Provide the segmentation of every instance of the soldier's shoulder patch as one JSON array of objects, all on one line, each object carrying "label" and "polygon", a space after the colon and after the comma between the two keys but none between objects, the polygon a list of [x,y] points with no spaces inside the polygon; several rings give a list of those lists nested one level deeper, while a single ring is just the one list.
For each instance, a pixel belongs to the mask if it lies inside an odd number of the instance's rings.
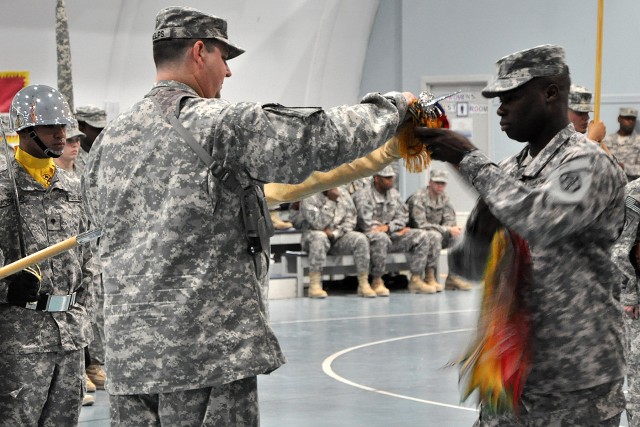
[{"label": "soldier's shoulder patch", "polygon": [[561,165],[550,174],[546,182],[547,194],[557,202],[562,203],[576,203],[583,199],[591,186],[593,177],[592,170],[592,161],[588,158],[584,157],[575,159]]}]

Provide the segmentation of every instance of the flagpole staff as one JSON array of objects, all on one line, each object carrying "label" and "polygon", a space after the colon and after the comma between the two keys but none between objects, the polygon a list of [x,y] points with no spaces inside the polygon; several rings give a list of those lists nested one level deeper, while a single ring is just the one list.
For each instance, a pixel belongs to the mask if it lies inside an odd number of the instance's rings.
[{"label": "flagpole staff", "polygon": [[603,23],[604,7],[604,0],[598,0],[598,13],[597,24],[596,47],[596,64],[595,77],[594,100],[594,122],[600,122],[601,85],[602,54]]}]

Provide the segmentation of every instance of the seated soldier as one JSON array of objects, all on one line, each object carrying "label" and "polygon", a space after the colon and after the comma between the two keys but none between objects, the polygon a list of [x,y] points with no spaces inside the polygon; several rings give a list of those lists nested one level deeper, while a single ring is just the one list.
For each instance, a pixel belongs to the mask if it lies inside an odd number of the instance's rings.
[{"label": "seated soldier", "polygon": [[[364,232],[369,240],[371,259],[371,273],[373,277],[372,286],[377,295],[388,295],[388,290],[384,285],[382,277],[385,271],[387,252],[407,252],[411,274],[408,289],[411,293],[435,293],[444,288],[431,277],[427,277],[423,282],[422,275],[427,265],[427,255],[431,249],[427,234],[424,230],[412,229],[406,226],[408,221],[408,213],[406,205],[400,198],[399,192],[394,188],[395,172],[390,164],[374,175],[374,179],[369,186],[356,191],[352,196],[357,209],[358,219],[358,229]],[[432,265],[431,272],[436,267]]]},{"label": "seated soldier", "polygon": [[[358,280],[358,296],[376,298],[376,293],[371,287],[368,281],[369,263],[370,258],[368,240],[364,234],[354,231],[356,223],[356,209],[350,196],[346,190],[341,188],[333,188],[311,196],[300,203],[300,211],[305,222],[305,229],[302,236],[302,247],[309,253],[309,276],[310,282],[308,294],[309,298],[325,298],[328,294],[322,289],[321,272],[326,262],[327,253],[334,254],[352,254],[355,262]],[[388,289],[386,293],[382,292],[380,296],[388,296]]]},{"label": "seated soldier", "polygon": [[[455,246],[462,233],[462,229],[457,225],[455,212],[445,191],[448,179],[448,173],[444,170],[432,170],[429,183],[427,187],[419,190],[410,197],[407,201],[409,209],[409,226],[424,230],[428,233],[432,249],[429,253],[429,257],[435,257],[435,260],[428,259],[426,277],[435,277],[432,266],[436,266],[441,249]],[[445,281],[445,289],[471,290],[471,285],[455,274],[449,273]]]}]

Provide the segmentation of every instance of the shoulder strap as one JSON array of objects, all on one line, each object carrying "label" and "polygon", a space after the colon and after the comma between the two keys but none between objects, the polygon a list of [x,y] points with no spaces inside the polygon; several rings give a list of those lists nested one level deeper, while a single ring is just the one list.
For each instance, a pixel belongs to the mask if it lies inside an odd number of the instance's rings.
[{"label": "shoulder strap", "polygon": [[[165,117],[173,127],[183,138],[210,171],[214,177],[220,181],[224,187],[236,194],[242,195],[242,188],[233,171],[225,167],[211,156],[206,151],[195,139],[193,135],[183,126],[175,115],[169,114],[165,114],[155,97],[151,96],[148,98],[151,99],[155,106]],[[179,105],[182,99],[187,96],[183,96],[177,99],[176,105]]]}]

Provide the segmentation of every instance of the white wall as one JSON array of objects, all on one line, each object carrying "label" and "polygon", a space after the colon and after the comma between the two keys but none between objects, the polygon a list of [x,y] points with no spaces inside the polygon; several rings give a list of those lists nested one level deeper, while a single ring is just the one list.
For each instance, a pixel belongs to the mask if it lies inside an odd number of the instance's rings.
[{"label": "white wall", "polygon": [[[151,41],[156,13],[163,7],[178,5],[191,6],[228,19],[229,25],[229,38],[248,52],[229,62],[233,76],[224,83],[223,96],[233,101],[277,102],[291,106],[310,105],[327,107],[340,104],[357,102],[363,61],[378,2],[369,0],[216,0],[66,0],[72,51],[75,105],[116,103],[122,111],[142,97],[152,86],[155,76],[152,58]],[[42,83],[56,86],[55,19],[55,0],[21,0],[14,2],[3,2],[0,35],[3,41],[3,57],[0,70],[27,70],[31,72],[31,83]]]}]

